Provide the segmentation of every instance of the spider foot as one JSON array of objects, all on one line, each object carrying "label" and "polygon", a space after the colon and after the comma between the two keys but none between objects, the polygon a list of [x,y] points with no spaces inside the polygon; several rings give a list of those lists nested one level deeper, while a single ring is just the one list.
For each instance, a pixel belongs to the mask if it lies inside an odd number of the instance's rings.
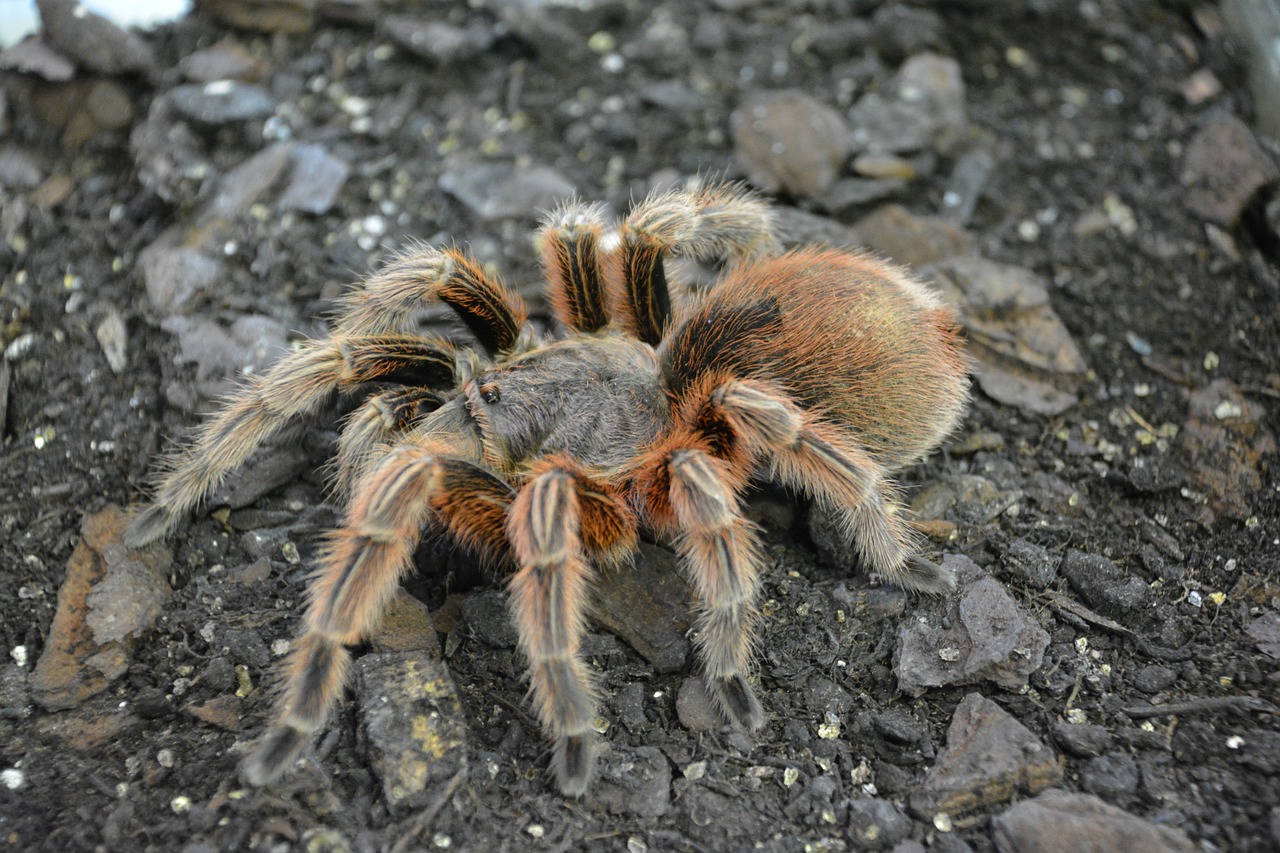
[{"label": "spider foot", "polygon": [[556,743],[551,765],[558,787],[565,796],[578,798],[586,794],[595,764],[596,745],[592,736],[588,735],[561,736]]},{"label": "spider foot", "polygon": [[173,523],[173,519],[163,506],[152,504],[144,509],[133,518],[123,536],[125,546],[132,549],[140,548],[163,537]]},{"label": "spider foot", "polygon": [[292,765],[307,745],[309,739],[307,734],[290,726],[282,726],[269,732],[241,765],[241,774],[244,781],[251,786],[260,787],[270,784]]},{"label": "spider foot", "polygon": [[727,677],[707,678],[708,689],[716,705],[726,719],[749,732],[754,732],[764,725],[766,717],[762,706],[745,677],[740,673]]},{"label": "spider foot", "polygon": [[889,577],[896,584],[905,589],[933,596],[943,596],[953,591],[957,585],[954,570],[935,563],[919,555],[913,555],[906,558],[904,565]]}]

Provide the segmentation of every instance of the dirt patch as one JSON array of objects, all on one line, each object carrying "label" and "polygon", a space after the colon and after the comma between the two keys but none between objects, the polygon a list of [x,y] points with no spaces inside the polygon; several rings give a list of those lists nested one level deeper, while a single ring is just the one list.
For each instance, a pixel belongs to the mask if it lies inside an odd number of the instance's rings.
[{"label": "dirt patch", "polygon": [[[552,4],[407,4],[391,17],[375,3],[330,3],[248,20],[233,2],[114,47],[108,58],[76,57],[76,39],[57,41],[76,73],[28,48],[0,85],[0,275],[4,475],[0,480],[0,839],[18,849],[738,849],[989,849],[1083,813],[1097,826],[1132,819],[1155,849],[1269,850],[1280,844],[1280,684],[1274,651],[1280,584],[1280,494],[1274,468],[1280,353],[1274,146],[1254,138],[1242,55],[1211,4],[1139,9],[1112,2],[822,3]],[[904,484],[938,551],[966,562],[956,606],[911,599],[843,569],[804,503],[767,488],[750,499],[769,551],[759,684],[770,723],[751,739],[708,716],[681,633],[632,644],[614,614],[587,642],[601,681],[605,751],[596,788],[581,802],[556,796],[500,597],[465,555],[424,549],[411,590],[432,609],[429,643],[367,649],[366,674],[341,705],[309,764],[268,790],[245,789],[236,776],[242,749],[264,726],[274,665],[296,629],[310,558],[339,513],[325,499],[323,466],[334,450],[336,411],[280,440],[167,541],[173,554],[149,630],[112,641],[118,655],[72,708],[50,710],[34,682],[87,515],[141,501],[156,453],[193,429],[239,368],[262,369],[291,339],[318,334],[343,287],[409,241],[460,242],[536,300],[535,214],[573,190],[620,213],[651,189],[698,173],[747,178],[778,191],[789,232],[831,242],[859,238],[922,268],[964,304],[982,383],[952,448],[907,473]],[[387,784],[388,730],[372,708],[404,670],[441,682],[441,655],[457,695],[430,694],[436,713],[460,704],[462,725],[434,741],[450,770],[401,802]],[[937,643],[968,675],[939,683],[931,668],[903,695],[904,652]],[[954,783],[1001,741],[1018,745],[1001,777]],[[821,148],[780,159],[777,146],[807,139],[791,115],[820,115]],[[773,120],[732,117],[740,105],[778,103],[777,91],[803,93]],[[1006,617],[1028,641],[966,645],[968,637],[999,636]],[[1250,143],[1215,159],[1214,139]],[[105,544],[98,572],[125,558]]]}]

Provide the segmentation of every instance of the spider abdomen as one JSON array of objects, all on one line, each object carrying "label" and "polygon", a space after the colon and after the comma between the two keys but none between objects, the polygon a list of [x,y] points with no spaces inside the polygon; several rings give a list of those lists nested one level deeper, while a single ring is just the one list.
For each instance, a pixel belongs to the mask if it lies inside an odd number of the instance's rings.
[{"label": "spider abdomen", "polygon": [[659,351],[665,377],[676,393],[726,375],[773,383],[831,426],[848,433],[887,470],[894,470],[921,458],[953,430],[963,412],[968,392],[967,365],[955,311],[905,271],[864,253],[809,247],[736,267],[676,317],[672,331]]}]

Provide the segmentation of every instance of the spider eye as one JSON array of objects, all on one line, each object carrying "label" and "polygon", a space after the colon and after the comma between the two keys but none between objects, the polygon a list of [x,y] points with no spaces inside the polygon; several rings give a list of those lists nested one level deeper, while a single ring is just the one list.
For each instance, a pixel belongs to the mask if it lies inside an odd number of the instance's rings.
[{"label": "spider eye", "polygon": [[486,404],[496,404],[500,402],[501,396],[498,384],[495,382],[489,382],[480,386],[479,393]]}]

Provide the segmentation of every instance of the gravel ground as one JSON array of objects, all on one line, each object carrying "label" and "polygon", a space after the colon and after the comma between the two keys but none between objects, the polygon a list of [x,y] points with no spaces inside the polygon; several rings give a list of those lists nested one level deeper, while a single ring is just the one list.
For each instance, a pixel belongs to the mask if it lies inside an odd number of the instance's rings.
[{"label": "gravel ground", "polygon": [[[43,36],[6,51],[0,63],[0,420],[4,474],[0,492],[0,843],[19,850],[729,850],[1271,850],[1280,846],[1280,484],[1274,472],[1280,372],[1280,210],[1276,145],[1257,132],[1245,48],[1217,4],[997,0],[629,3],[622,0],[260,3],[208,0],[191,17],[146,34],[127,34],[61,0],[42,0]],[[604,752],[596,785],[579,801],[555,794],[496,572],[442,542],[426,545],[385,629],[359,649],[350,689],[310,757],[275,787],[245,788],[236,766],[267,721],[275,667],[294,634],[316,545],[339,518],[324,483],[345,401],[267,446],[164,543],[131,552],[119,542],[129,508],[142,503],[158,454],[191,432],[244,371],[259,372],[301,338],[324,335],[336,296],[407,243],[459,243],[528,297],[545,324],[533,232],[540,212],[574,193],[624,215],[634,199],[703,175],[744,181],[775,200],[786,241],[865,245],[915,269],[961,308],[975,363],[975,400],[949,447],[901,477],[929,550],[959,573],[960,589],[945,602],[909,597],[862,574],[806,501],[762,484],[747,501],[768,550],[759,686],[769,723],[752,737],[722,725],[710,710],[689,649],[689,595],[668,549],[646,542],[634,566],[605,576],[586,652],[601,679]],[[695,283],[715,271],[673,266]],[[443,313],[422,322],[457,335]]]}]

